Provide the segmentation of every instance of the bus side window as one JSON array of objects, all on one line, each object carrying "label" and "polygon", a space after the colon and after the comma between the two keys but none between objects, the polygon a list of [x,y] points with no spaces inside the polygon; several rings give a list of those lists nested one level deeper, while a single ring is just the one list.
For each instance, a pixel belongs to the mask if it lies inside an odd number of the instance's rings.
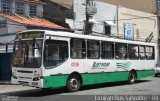
[{"label": "bus side window", "polygon": [[87,43],[87,57],[90,59],[99,59],[100,57],[100,42],[98,41],[88,40]]},{"label": "bus side window", "polygon": [[71,39],[71,43],[70,41],[71,45],[70,44],[71,48],[71,58],[76,59],[82,59],[86,57],[86,47],[85,40],[83,39]]},{"label": "bus side window", "polygon": [[44,66],[47,68],[53,68],[63,63],[68,57],[68,43],[67,41],[57,40],[46,40],[45,44],[44,55]]},{"label": "bus side window", "polygon": [[127,44],[117,43],[115,45],[115,58],[118,59],[127,59],[128,56],[127,51]]},{"label": "bus side window", "polygon": [[[102,59],[113,59],[114,57],[114,43],[108,42],[102,42],[101,45],[101,55]],[[118,58],[118,57],[117,56],[117,58]]]},{"label": "bus side window", "polygon": [[149,46],[146,46],[146,58],[147,60],[151,60],[154,59],[154,48]]},{"label": "bus side window", "polygon": [[128,45],[128,48],[129,52],[128,50],[129,55],[129,59],[139,59],[139,55],[138,51],[139,53],[138,46],[139,45]]},{"label": "bus side window", "polygon": [[145,55],[145,46],[139,46],[139,53],[140,59],[144,60],[146,56]]}]

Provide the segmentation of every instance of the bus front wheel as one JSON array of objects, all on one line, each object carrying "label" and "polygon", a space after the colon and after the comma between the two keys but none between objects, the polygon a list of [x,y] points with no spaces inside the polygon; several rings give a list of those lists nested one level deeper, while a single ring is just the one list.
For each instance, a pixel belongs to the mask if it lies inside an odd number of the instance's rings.
[{"label": "bus front wheel", "polygon": [[136,81],[136,73],[133,71],[132,70],[129,74],[128,81],[130,84],[134,84]]},{"label": "bus front wheel", "polygon": [[74,92],[79,90],[80,88],[81,83],[80,82],[80,78],[79,77],[75,75],[72,75],[68,78],[67,83],[67,90],[71,92]]}]

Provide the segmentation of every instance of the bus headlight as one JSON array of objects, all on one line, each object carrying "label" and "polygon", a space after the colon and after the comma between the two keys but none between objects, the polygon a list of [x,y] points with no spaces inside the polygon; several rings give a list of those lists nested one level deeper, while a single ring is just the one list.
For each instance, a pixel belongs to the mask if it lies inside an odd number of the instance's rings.
[{"label": "bus headlight", "polygon": [[16,75],[15,76],[16,73],[12,71],[12,75],[11,75],[14,79],[18,79]]},{"label": "bus headlight", "polygon": [[159,73],[160,71],[160,70],[156,70],[156,73]]},{"label": "bus headlight", "polygon": [[41,77],[37,77],[33,78],[33,81],[37,81],[41,79]]},{"label": "bus headlight", "polygon": [[18,77],[12,74],[12,76],[14,79],[18,79],[16,78]]}]

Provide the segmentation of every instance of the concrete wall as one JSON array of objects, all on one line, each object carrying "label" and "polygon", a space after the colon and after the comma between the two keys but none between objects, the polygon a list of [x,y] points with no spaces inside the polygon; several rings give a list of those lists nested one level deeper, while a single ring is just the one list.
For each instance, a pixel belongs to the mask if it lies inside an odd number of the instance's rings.
[{"label": "concrete wall", "polygon": [[8,19],[7,21],[8,25],[7,23],[8,29],[8,33],[15,33],[19,30],[26,30],[27,28],[21,24]]},{"label": "concrete wall", "polygon": [[49,18],[61,21],[65,19],[66,18],[73,18],[73,14],[72,16],[73,12],[72,14],[72,8],[71,10],[72,6],[73,5],[67,6],[69,5],[65,5],[59,4],[54,2],[54,0],[45,0],[46,5],[44,5],[44,16],[45,18]]},{"label": "concrete wall", "polygon": [[[0,35],[8,33],[8,26],[4,27],[6,28],[0,28]],[[6,18],[2,17],[0,17],[0,20],[8,20]]]},{"label": "concrete wall", "polygon": [[154,13],[156,10],[156,0],[97,0],[95,1],[99,1],[112,4],[121,6],[132,9],[141,11],[150,13]]},{"label": "concrete wall", "polygon": [[5,34],[15,33],[19,30],[24,30],[27,28],[21,24],[18,23],[3,17],[0,17],[0,20],[7,20],[7,24],[5,28],[0,28],[0,35]]},{"label": "concrete wall", "polygon": [[[124,36],[124,24],[126,23],[130,23],[134,25],[134,39],[137,40],[145,41],[145,40],[150,34],[151,33],[153,32],[153,37],[152,42],[157,42],[158,37],[157,26],[157,16],[153,14],[143,12],[135,10],[122,7],[118,7],[119,23],[118,21],[119,29],[119,36],[125,37]],[[145,17],[147,18],[142,18]],[[124,20],[125,19],[127,20]]]}]

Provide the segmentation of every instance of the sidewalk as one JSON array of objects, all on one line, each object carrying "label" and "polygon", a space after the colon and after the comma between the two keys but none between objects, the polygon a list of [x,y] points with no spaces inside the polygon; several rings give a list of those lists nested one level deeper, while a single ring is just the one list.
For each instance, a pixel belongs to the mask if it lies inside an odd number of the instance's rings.
[{"label": "sidewalk", "polygon": [[0,85],[11,85],[11,81],[0,81]]},{"label": "sidewalk", "polygon": [[30,90],[34,89],[36,88],[25,86],[19,85],[13,84],[12,85],[10,81],[0,81],[0,94],[3,93],[16,92],[17,91]]}]

